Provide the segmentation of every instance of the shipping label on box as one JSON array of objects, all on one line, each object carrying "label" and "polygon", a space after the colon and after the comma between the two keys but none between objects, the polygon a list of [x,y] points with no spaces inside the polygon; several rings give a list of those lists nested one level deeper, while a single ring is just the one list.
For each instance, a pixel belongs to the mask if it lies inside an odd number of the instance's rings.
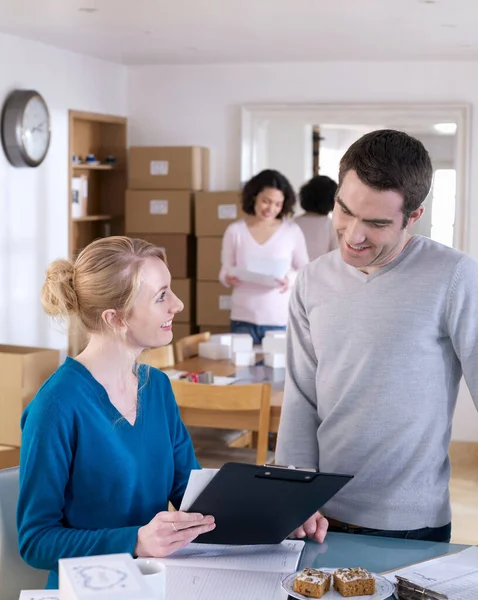
[{"label": "shipping label on box", "polygon": [[150,203],[150,214],[155,215],[167,215],[168,213],[168,200],[151,200]]},{"label": "shipping label on box", "polygon": [[222,295],[220,296],[219,297],[219,309],[222,310],[226,310],[230,311],[232,307],[232,296],[230,295]]},{"label": "shipping label on box", "polygon": [[150,161],[150,175],[155,176],[164,176],[168,175],[169,171],[169,161],[161,160],[157,161],[153,160],[154,161]]},{"label": "shipping label on box", "polygon": [[236,220],[238,217],[238,208],[236,204],[224,204],[218,206],[218,218],[222,220]]}]

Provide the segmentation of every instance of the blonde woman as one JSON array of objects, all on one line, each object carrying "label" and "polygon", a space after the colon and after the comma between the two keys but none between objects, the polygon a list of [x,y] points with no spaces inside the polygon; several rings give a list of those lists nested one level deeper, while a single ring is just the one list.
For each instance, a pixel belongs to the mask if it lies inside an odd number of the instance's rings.
[{"label": "blonde woman", "polygon": [[69,358],[42,387],[23,414],[18,515],[19,548],[23,559],[33,567],[50,570],[47,588],[58,588],[57,566],[59,558],[125,552],[137,556],[165,557],[216,526],[213,517],[181,512],[168,512],[168,502],[179,508],[191,469],[199,468],[189,435],[181,420],[168,378],[158,370],[134,363],[144,348],[164,346],[171,342],[174,317],[183,309],[183,304],[170,289],[170,275],[161,250],[141,240],[117,236],[94,241],[81,252],[74,264],[65,260],[57,260],[50,265],[42,292],[42,303],[47,314],[53,316],[76,315],[89,333],[89,344],[76,359]]}]

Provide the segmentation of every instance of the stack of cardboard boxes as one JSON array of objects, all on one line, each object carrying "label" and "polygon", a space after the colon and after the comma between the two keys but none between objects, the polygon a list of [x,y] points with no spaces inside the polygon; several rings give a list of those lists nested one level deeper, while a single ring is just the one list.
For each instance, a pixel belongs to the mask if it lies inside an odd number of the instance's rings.
[{"label": "stack of cardboard boxes", "polygon": [[223,286],[218,279],[221,263],[221,252],[222,238],[227,227],[231,223],[242,217],[240,191],[223,191],[221,192],[200,192],[196,194],[195,205],[195,230],[197,238],[197,321],[200,331],[209,331],[213,333],[223,333],[229,331],[231,300],[231,290]]},{"label": "stack of cardboard boxes", "polygon": [[176,340],[196,332],[195,309],[196,294],[194,275],[196,266],[195,257],[194,222],[194,193],[209,189],[209,152],[207,148],[191,147],[131,147],[129,151],[128,172],[128,189],[126,195],[125,218],[125,234],[131,237],[138,237],[164,248],[172,278],[172,290],[184,302],[184,309],[175,319],[174,332]]},{"label": "stack of cardboard boxes", "polygon": [[41,386],[55,371],[59,365],[60,356],[58,350],[20,346],[0,345],[0,469],[12,467],[19,465],[19,459],[21,440],[21,433],[20,422],[23,411]]}]

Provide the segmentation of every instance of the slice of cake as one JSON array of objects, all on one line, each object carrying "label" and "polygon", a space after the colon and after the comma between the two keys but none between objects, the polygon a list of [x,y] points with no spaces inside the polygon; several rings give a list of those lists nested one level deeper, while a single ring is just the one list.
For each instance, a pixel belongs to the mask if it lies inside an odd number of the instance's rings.
[{"label": "slice of cake", "polygon": [[343,568],[339,569],[334,572],[334,583],[333,583],[335,590],[345,597],[349,597],[367,595],[373,595],[375,592],[375,579],[368,571],[361,567],[355,568]]},{"label": "slice of cake", "polygon": [[326,592],[330,591],[332,574],[311,568],[306,568],[294,579],[294,591],[305,596],[312,598],[322,598]]}]

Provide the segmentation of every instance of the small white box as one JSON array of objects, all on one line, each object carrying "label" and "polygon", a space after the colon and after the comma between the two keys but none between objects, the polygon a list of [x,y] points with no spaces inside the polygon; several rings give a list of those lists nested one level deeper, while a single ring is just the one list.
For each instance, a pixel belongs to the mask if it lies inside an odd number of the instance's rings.
[{"label": "small white box", "polygon": [[231,346],[232,344],[232,334],[214,334],[210,336],[210,340],[209,341],[223,345]]},{"label": "small white box", "polygon": [[285,334],[283,337],[279,337],[267,336],[263,338],[262,344],[263,352],[267,354],[286,354],[286,339]]},{"label": "small white box", "polygon": [[199,357],[214,360],[223,360],[230,359],[232,354],[231,351],[231,346],[217,343],[213,342],[202,342],[198,344],[198,353]]},{"label": "small white box", "polygon": [[99,600],[155,600],[152,591],[131,555],[125,553],[97,556],[91,556],[79,558],[60,559],[59,564],[59,578],[60,600],[91,600],[95,597]]},{"label": "small white box", "polygon": [[278,330],[267,330],[265,333],[265,337],[280,338],[285,338],[286,336],[286,331]]},{"label": "small white box", "polygon": [[25,590],[21,591],[20,595],[19,600],[60,600],[59,590],[48,590],[42,589],[44,590]]},{"label": "small white box", "polygon": [[264,354],[264,363],[266,366],[279,369],[280,368],[286,368],[286,358],[285,354],[277,353],[271,354]]},{"label": "small white box", "polygon": [[255,352],[249,351],[251,352],[233,352],[232,359],[235,366],[254,366],[256,361]]},{"label": "small white box", "polygon": [[252,352],[253,348],[253,337],[249,334],[232,334],[232,353],[240,353],[244,352],[248,353]]}]

